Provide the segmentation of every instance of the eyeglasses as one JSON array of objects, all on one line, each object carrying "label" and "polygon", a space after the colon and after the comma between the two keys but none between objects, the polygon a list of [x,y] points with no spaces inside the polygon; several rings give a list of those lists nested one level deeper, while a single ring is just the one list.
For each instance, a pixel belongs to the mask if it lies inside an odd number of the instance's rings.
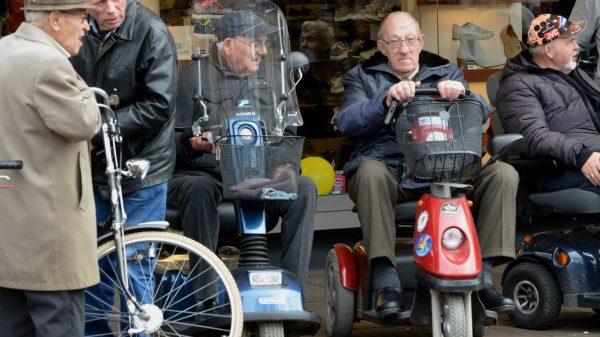
[{"label": "eyeglasses", "polygon": [[383,39],[381,39],[381,41],[388,45],[391,48],[398,48],[404,43],[409,47],[413,47],[417,45],[420,40],[420,35],[418,36],[410,36],[404,39],[402,39],[387,41]]},{"label": "eyeglasses", "polygon": [[270,45],[268,40],[264,41],[265,42],[257,41],[247,41],[243,39],[239,38],[234,38],[234,39],[243,43],[251,47],[252,48],[263,48],[268,49]]}]

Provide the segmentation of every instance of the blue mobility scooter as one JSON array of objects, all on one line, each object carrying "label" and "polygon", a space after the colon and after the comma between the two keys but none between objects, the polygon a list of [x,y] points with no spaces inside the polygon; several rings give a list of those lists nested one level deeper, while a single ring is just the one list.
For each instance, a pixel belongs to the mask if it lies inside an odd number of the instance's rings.
[{"label": "blue mobility scooter", "polygon": [[[598,225],[598,217],[600,213],[600,195],[580,189],[574,188],[551,192],[545,192],[541,187],[548,176],[561,168],[559,163],[551,159],[528,157],[524,142],[521,135],[505,134],[497,114],[493,112],[492,119],[493,138],[491,142],[493,154],[501,156],[519,172],[521,180],[518,196],[518,227],[533,235],[525,235],[517,250],[517,259],[507,266],[502,277],[503,294],[516,302],[516,310],[509,314],[511,321],[518,327],[530,329],[549,329],[555,321],[562,307],[577,307],[592,308],[596,313],[600,313],[600,229]],[[487,81],[488,96],[492,105],[496,105],[496,94],[501,78],[501,73],[494,73]],[[554,226],[556,230],[547,230]],[[498,151],[501,146],[504,150]]]},{"label": "blue mobility scooter", "polygon": [[[266,234],[270,226],[263,206],[266,200],[294,200],[297,196],[297,182],[303,146],[303,137],[287,135],[286,128],[303,125],[294,88],[308,68],[308,59],[301,53],[291,53],[287,26],[284,15],[276,5],[268,1],[245,2],[243,8],[219,8],[216,14],[207,9],[206,17],[220,17],[236,11],[243,11],[245,19],[252,21],[254,26],[264,25],[259,34],[268,34],[268,42],[254,42],[248,45],[254,57],[261,57],[259,70],[243,78],[231,80],[232,75],[223,76],[223,60],[220,56],[220,42],[215,42],[206,50],[200,50],[194,57],[198,74],[197,92],[194,96],[194,120],[191,126],[194,135],[209,134],[217,148],[217,157],[222,177],[224,202],[220,205],[221,233],[235,225],[241,235],[239,246],[239,262],[231,268],[242,298],[244,318],[244,337],[277,337],[314,334],[320,328],[320,316],[305,310],[303,290],[293,274],[270,263]],[[202,30],[218,36],[228,36],[216,30],[228,28],[208,20]],[[250,29],[245,32],[248,41],[257,40],[252,34],[259,30]],[[178,125],[187,128],[191,125]]]}]

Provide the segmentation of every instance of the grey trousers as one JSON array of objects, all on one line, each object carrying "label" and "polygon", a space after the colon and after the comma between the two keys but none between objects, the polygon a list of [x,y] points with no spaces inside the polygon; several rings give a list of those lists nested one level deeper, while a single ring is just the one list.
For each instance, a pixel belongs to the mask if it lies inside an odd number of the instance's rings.
[{"label": "grey trousers", "polygon": [[[397,176],[382,162],[371,160],[362,163],[348,183],[349,195],[356,205],[363,236],[363,240],[369,259],[380,257],[386,257],[395,265],[395,205],[405,200],[415,200],[426,190],[418,190],[402,189]],[[473,198],[474,203],[472,210],[476,226],[482,258],[493,258],[502,262],[515,258],[515,252],[516,194],[519,180],[518,174],[512,166],[502,162],[498,162],[482,170],[473,182],[475,192]]]},{"label": "grey trousers", "polygon": [[84,290],[62,291],[32,291],[4,288],[0,287],[0,331],[0,335],[15,337],[80,337],[84,335]]},{"label": "grey trousers", "polygon": [[[291,272],[297,279],[305,294],[313,241],[317,194],[316,186],[310,178],[302,176],[298,178],[298,199],[293,201],[265,201],[265,211],[270,216],[281,217],[281,242],[282,248],[281,267]],[[219,230],[217,205],[222,201],[222,195],[214,178],[204,175],[188,175],[176,174],[170,180],[168,186],[168,203],[179,208],[184,235],[189,237],[214,250],[216,249]]]}]

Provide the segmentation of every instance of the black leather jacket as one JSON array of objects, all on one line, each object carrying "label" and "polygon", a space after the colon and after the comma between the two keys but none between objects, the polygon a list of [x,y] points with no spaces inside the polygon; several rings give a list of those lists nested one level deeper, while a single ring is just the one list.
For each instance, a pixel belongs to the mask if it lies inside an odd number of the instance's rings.
[{"label": "black leather jacket", "polygon": [[[120,101],[116,111],[123,138],[123,162],[132,157],[148,159],[151,163],[149,173],[144,180],[124,178],[122,184],[123,192],[127,193],[168,181],[174,169],[175,159],[174,134],[174,100],[177,83],[177,56],[174,42],[167,28],[159,17],[133,0],[128,0],[125,19],[121,27],[112,32],[103,43],[92,29],[83,39],[83,46],[77,56],[71,59],[73,66],[89,86],[103,88],[109,95],[118,94]],[[92,141],[95,147],[92,157],[92,169],[95,184],[106,184],[102,138],[98,136]]]}]

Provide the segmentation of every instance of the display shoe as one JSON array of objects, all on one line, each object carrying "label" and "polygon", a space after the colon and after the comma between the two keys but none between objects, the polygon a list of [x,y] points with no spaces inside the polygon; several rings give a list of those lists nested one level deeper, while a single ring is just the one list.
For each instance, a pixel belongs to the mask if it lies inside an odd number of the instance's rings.
[{"label": "display shoe", "polygon": [[465,39],[474,39],[483,40],[492,38],[495,34],[491,31],[486,30],[478,26],[471,22],[468,22],[461,26],[453,23],[452,32],[452,38],[456,40]]},{"label": "display shoe", "polygon": [[492,57],[488,56],[482,48],[480,42],[474,39],[469,39],[461,38],[459,46],[457,53],[457,64],[462,68],[466,69],[466,64],[470,61],[474,62],[478,65],[483,68],[487,68],[499,66],[504,64],[505,60],[498,57]]},{"label": "display shoe", "polygon": [[509,24],[503,28],[500,32],[500,36],[503,42],[504,49],[504,53],[507,58],[511,58],[519,54],[521,50],[526,49],[525,44],[520,40],[516,34],[512,25]]},{"label": "display shoe", "polygon": [[485,284],[483,288],[478,291],[479,298],[486,309],[500,313],[501,312],[507,312],[516,310],[515,302],[511,299],[503,296],[498,292],[494,286],[495,285]]}]

